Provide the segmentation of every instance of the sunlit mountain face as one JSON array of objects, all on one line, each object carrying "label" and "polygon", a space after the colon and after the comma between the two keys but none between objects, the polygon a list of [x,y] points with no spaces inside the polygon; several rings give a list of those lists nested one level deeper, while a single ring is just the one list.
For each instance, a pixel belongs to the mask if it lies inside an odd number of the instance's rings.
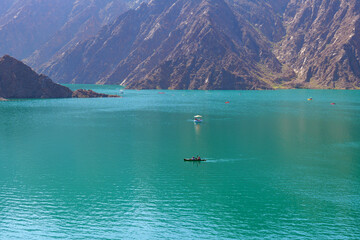
[{"label": "sunlit mountain face", "polygon": [[7,1],[2,2],[0,38],[0,52],[6,52],[23,59],[28,64],[40,72],[48,75],[57,82],[68,83],[122,84],[129,88],[193,89],[250,89],[317,88],[355,89],[360,87],[360,3],[356,0],[326,1],[322,0],[152,0],[147,2],[135,1],[59,1],[30,1],[21,0],[13,2]]}]

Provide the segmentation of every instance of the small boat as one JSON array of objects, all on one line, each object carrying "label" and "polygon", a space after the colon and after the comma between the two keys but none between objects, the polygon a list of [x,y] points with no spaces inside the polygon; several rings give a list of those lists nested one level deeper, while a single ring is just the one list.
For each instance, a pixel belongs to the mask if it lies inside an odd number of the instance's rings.
[{"label": "small boat", "polygon": [[189,158],[191,159],[184,159],[184,161],[190,161],[197,162],[202,161],[206,161],[206,159],[200,159],[194,158],[196,159]]},{"label": "small boat", "polygon": [[195,116],[194,117],[194,123],[199,123],[203,122],[202,117],[201,115],[197,115]]}]

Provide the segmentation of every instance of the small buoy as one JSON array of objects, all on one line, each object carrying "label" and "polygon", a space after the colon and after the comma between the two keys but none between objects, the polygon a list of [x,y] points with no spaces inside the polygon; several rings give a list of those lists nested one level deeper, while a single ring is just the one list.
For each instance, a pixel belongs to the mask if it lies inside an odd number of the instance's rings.
[{"label": "small buoy", "polygon": [[225,104],[229,104],[231,102],[227,101],[226,100]]},{"label": "small buoy", "polygon": [[336,103],[331,103],[331,105],[336,105]]},{"label": "small buoy", "polygon": [[306,100],[311,101],[313,100],[313,98],[309,98]]}]

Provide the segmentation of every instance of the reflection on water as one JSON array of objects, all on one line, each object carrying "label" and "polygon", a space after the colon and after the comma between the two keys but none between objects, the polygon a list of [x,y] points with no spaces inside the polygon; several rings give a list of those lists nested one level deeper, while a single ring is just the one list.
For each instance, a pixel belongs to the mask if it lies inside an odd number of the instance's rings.
[{"label": "reflection on water", "polygon": [[200,133],[201,129],[201,124],[197,123],[194,123],[195,134],[199,136],[201,132]]}]

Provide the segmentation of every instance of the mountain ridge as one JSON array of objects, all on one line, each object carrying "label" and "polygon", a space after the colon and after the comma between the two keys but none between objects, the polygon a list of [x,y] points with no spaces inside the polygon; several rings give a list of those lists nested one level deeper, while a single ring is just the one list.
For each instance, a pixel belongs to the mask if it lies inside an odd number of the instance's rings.
[{"label": "mountain ridge", "polygon": [[[48,50],[56,45],[49,41],[24,61],[58,82],[69,83],[123,84],[129,88],[194,89],[262,89],[295,88],[321,88],[356,89],[360,88],[360,19],[360,4],[357,0],[189,0],[152,0],[145,3],[130,1],[138,6],[125,12],[107,23],[98,31],[94,28],[85,27],[93,24],[99,26],[97,17],[88,17],[97,15],[97,11],[83,15],[87,22],[73,39],[58,43],[56,54]],[[54,41],[68,35],[61,31],[54,35]],[[3,1],[4,8],[9,7],[9,1]],[[74,21],[69,26],[77,26]]]},{"label": "mountain ridge", "polygon": [[308,88],[329,88],[356,89],[360,87],[360,47],[359,43],[360,39],[360,3],[356,0],[342,1],[338,0],[334,1],[319,1],[309,0],[299,7],[299,1],[292,1],[287,13],[286,14],[288,29],[288,36],[285,38],[274,52],[282,62],[286,62],[292,67],[297,74],[297,78],[293,83]]},{"label": "mountain ridge", "polygon": [[[94,39],[83,42],[56,64],[43,71],[59,81],[65,81],[81,83],[88,83],[97,78],[96,82],[104,84],[124,84],[131,88],[210,89],[271,89],[269,82],[259,79],[268,72],[280,75],[277,79],[284,79],[288,77],[283,74],[281,65],[257,32],[244,20],[238,20],[226,2],[222,0],[160,1],[156,0],[123,14],[113,25],[105,27]],[[78,64],[73,71],[66,72],[74,61]],[[107,55],[110,51],[114,55]],[[204,72],[209,72],[205,77]]]},{"label": "mountain ridge", "polygon": [[0,5],[0,55],[8,54],[24,61],[35,69],[39,69],[41,65],[54,59],[65,51],[76,45],[77,42],[85,40],[95,35],[99,31],[101,27],[111,22],[128,9],[139,4],[137,0],[54,0],[50,1],[44,0],[1,0]]}]

